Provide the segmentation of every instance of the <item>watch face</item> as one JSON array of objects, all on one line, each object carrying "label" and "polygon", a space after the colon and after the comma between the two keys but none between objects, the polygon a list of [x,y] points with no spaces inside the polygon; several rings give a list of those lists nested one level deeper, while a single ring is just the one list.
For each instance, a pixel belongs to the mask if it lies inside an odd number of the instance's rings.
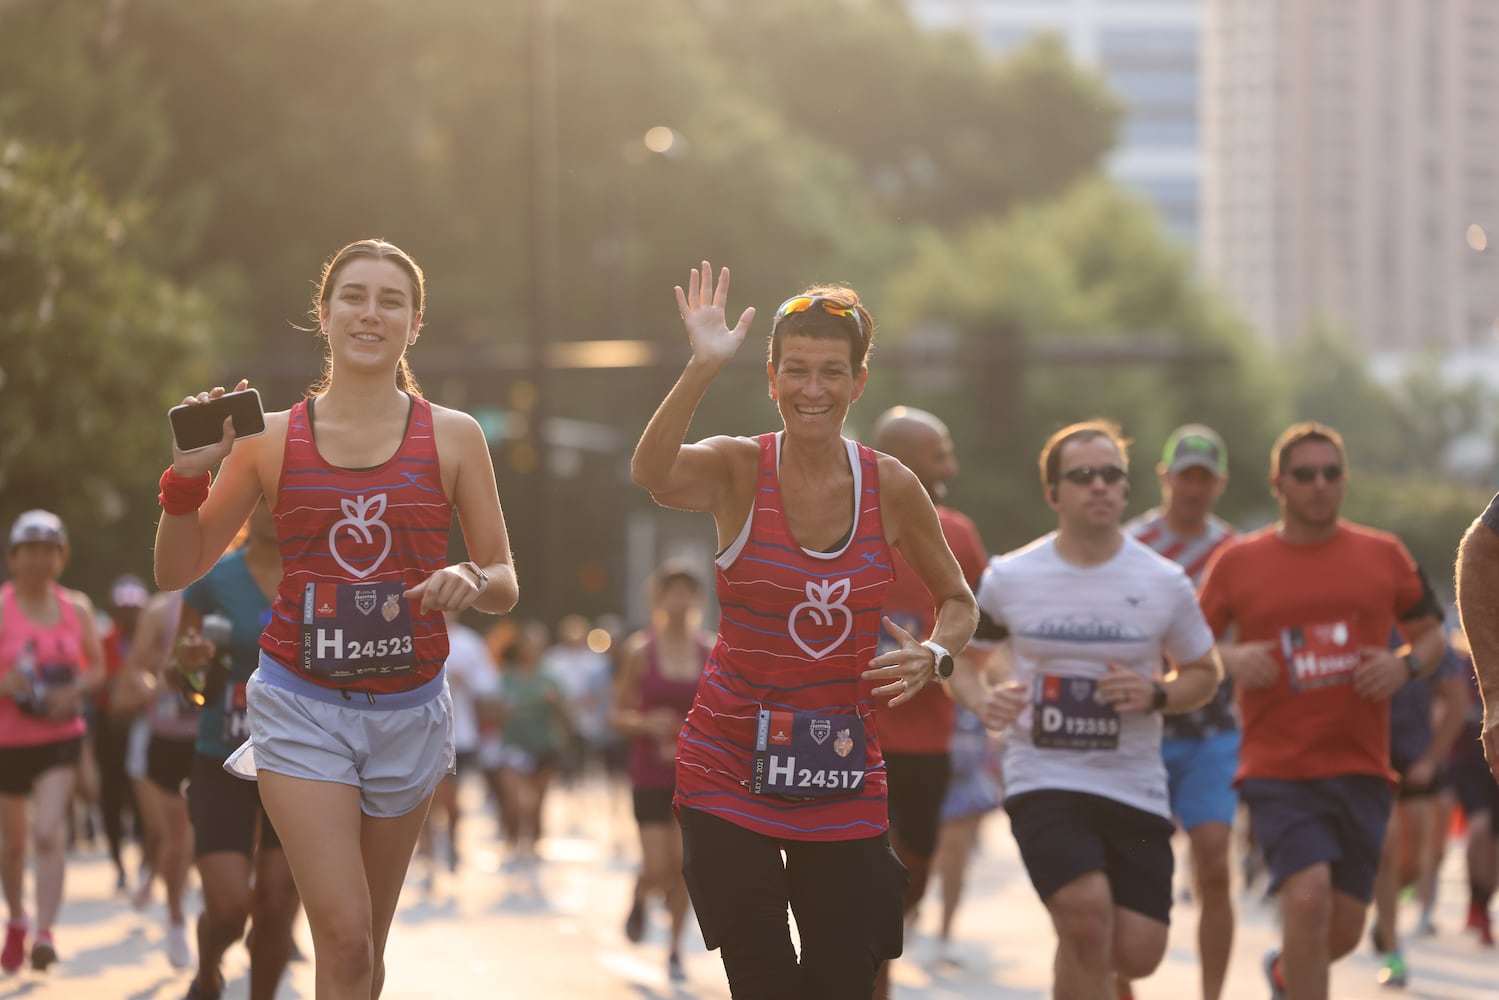
[{"label": "watch face", "polygon": [[954,670],[954,658],[949,654],[941,654],[936,657],[935,665],[937,674],[940,678],[945,679],[950,678]]}]

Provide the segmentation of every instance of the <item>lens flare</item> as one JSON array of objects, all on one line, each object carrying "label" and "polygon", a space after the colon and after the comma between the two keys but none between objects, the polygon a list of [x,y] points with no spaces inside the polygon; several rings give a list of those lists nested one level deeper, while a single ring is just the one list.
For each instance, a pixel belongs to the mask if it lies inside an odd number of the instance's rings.
[{"label": "lens flare", "polygon": [[647,149],[656,154],[666,154],[671,150],[676,141],[676,133],[672,128],[665,126],[656,126],[651,128],[645,133],[644,142]]}]

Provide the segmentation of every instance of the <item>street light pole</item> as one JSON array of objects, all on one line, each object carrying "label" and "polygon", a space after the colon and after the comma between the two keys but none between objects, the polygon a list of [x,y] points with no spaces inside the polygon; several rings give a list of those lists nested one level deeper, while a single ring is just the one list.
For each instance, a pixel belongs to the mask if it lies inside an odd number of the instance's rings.
[{"label": "street light pole", "polygon": [[549,537],[550,465],[543,436],[551,407],[547,352],[556,339],[559,267],[557,201],[557,79],[554,0],[531,0],[528,51],[530,168],[530,201],[528,217],[531,268],[529,301],[530,347],[529,378],[535,391],[528,429],[534,462],[527,477],[529,486],[528,521],[511,537],[525,540],[523,560],[518,560],[532,614],[548,622],[555,618],[550,607],[546,552]]}]

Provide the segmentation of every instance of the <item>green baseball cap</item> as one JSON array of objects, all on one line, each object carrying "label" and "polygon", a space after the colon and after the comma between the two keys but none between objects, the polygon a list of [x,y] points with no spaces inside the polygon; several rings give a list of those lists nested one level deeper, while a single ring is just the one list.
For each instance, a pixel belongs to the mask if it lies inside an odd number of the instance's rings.
[{"label": "green baseball cap", "polygon": [[1177,428],[1167,440],[1161,460],[1168,473],[1176,473],[1194,466],[1208,468],[1220,477],[1226,476],[1228,471],[1226,446],[1220,436],[1209,427],[1199,424],[1188,424]]}]

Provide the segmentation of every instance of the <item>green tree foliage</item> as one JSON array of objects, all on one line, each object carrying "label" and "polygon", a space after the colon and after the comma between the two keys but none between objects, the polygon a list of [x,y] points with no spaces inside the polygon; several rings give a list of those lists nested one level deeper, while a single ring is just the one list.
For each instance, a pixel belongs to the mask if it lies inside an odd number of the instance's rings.
[{"label": "green tree foliage", "polygon": [[20,510],[39,506],[55,511],[69,524],[77,580],[128,566],[138,571],[149,569],[151,527],[154,522],[154,482],[172,455],[165,411],[184,394],[175,387],[203,383],[214,324],[211,308],[201,297],[183,291],[141,261],[134,239],[145,213],[139,205],[111,206],[69,155],[31,151],[15,140],[0,147],[0,304],[0,490],[6,527]]},{"label": "green tree foliage", "polygon": [[[703,257],[735,268],[734,304],[761,308],[745,361],[704,404],[702,433],[760,430],[775,418],[765,399],[758,354],[774,303],[809,281],[844,280],[872,290],[917,241],[1057,190],[1092,170],[1111,142],[1118,108],[1094,78],[1045,45],[992,65],[964,38],[918,32],[897,3],[854,0],[727,2],[708,0],[446,0],[420,5],[394,0],[201,0],[12,0],[0,7],[0,124],[37,143],[72,148],[113,199],[148,197],[151,208],[129,240],[142,261],[162,263],[182,286],[202,289],[228,318],[209,358],[219,379],[249,375],[273,406],[288,405],[317,371],[316,340],[290,328],[305,317],[310,282],[327,253],[349,239],[378,234],[409,248],[429,272],[427,331],[412,357],[417,374],[445,403],[504,406],[524,370],[535,289],[548,264],[536,229],[540,192],[555,190],[558,339],[645,337],[680,347],[682,337],[670,290]],[[639,428],[664,389],[662,371],[558,374],[551,379],[552,412]],[[567,510],[571,522],[618,526],[618,469],[613,463],[579,491],[593,506]],[[499,472],[509,514],[521,525],[534,513],[502,454]],[[545,562],[566,574],[579,539],[555,537]],[[666,152],[648,152],[642,139],[653,126],[670,126],[678,138]],[[555,149],[534,141],[552,130]]]},{"label": "green tree foliage", "polygon": [[1336,428],[1344,437],[1352,467],[1392,471],[1403,463],[1408,441],[1397,395],[1374,380],[1359,349],[1338,331],[1324,324],[1313,324],[1300,342],[1288,349],[1286,369],[1291,397],[1292,415],[1295,420],[1314,420]]},{"label": "green tree foliage", "polygon": [[85,0],[79,3],[53,4],[28,1],[0,4],[0,130],[25,136],[31,145],[75,150],[106,192],[116,198],[142,195],[159,180],[173,150],[173,130],[163,111],[160,84],[145,63],[145,53],[124,48],[119,43],[126,5]]},{"label": "green tree foliage", "polygon": [[1426,572],[1438,594],[1446,601],[1454,600],[1453,568],[1457,548],[1463,534],[1489,500],[1489,493],[1472,487],[1460,487],[1424,476],[1402,478],[1374,473],[1361,474],[1356,467],[1348,484],[1343,513],[1349,519],[1394,533],[1404,542],[1417,562]]},{"label": "green tree foliage", "polygon": [[[32,35],[45,33],[53,59],[11,59],[13,118],[29,125],[108,117],[153,154],[130,157],[176,228],[195,243],[184,278],[227,266],[245,276],[241,305],[259,339],[302,313],[308,274],[331,249],[349,238],[378,232],[411,247],[435,275],[434,316],[453,331],[481,323],[488,335],[522,340],[536,241],[531,234],[533,129],[537,11],[550,10],[555,51],[555,167],[561,259],[570,277],[561,323],[570,338],[617,334],[673,316],[669,288],[686,266],[703,257],[736,265],[746,301],[763,302],[806,280],[836,278],[867,283],[901,254],[907,231],[960,222],[1060,188],[1092,168],[1110,144],[1118,108],[1095,78],[1075,69],[1056,46],[1041,46],[998,65],[985,61],[966,38],[920,33],[896,4],[819,0],[726,4],[695,0],[598,0],[594,2],[453,0],[420,6],[386,0],[269,0],[263,3],[80,0],[70,6],[17,0],[0,52],[24,53]],[[645,154],[641,137],[660,124],[684,137],[667,156]],[[144,111],[110,114],[136,98]]]},{"label": "green tree foliage", "polygon": [[[953,493],[979,521],[991,548],[1010,547],[1054,525],[1054,517],[1043,505],[1035,459],[1045,438],[1061,425],[1099,415],[1118,420],[1136,443],[1133,455],[1136,510],[1156,500],[1153,468],[1166,436],[1176,424],[1200,420],[1217,428],[1229,444],[1232,487],[1223,512],[1232,518],[1250,515],[1264,507],[1264,454],[1284,422],[1284,397],[1257,342],[1223,305],[1195,284],[1182,253],[1165,235],[1148,209],[1106,181],[1094,180],[1079,185],[1056,200],[1020,208],[1002,219],[982,221],[954,241],[929,240],[891,282],[884,321],[886,342],[898,346],[909,331],[935,319],[958,330],[965,374],[954,386],[925,391],[907,381],[882,382],[877,397],[889,402],[925,399],[951,425],[965,470]],[[955,405],[961,398],[981,401],[975,409]]]},{"label": "green tree foliage", "polygon": [[736,81],[784,112],[796,127],[845,151],[857,163],[865,185],[894,217],[952,227],[981,214],[997,214],[1020,202],[1056,194],[1088,172],[1111,147],[1121,107],[1098,78],[1081,74],[1057,41],[1047,38],[998,63],[985,58],[969,33],[923,34],[914,27],[903,3],[856,4],[841,0],[761,0],[752,4],[721,4],[713,14],[716,49],[736,70]]}]

